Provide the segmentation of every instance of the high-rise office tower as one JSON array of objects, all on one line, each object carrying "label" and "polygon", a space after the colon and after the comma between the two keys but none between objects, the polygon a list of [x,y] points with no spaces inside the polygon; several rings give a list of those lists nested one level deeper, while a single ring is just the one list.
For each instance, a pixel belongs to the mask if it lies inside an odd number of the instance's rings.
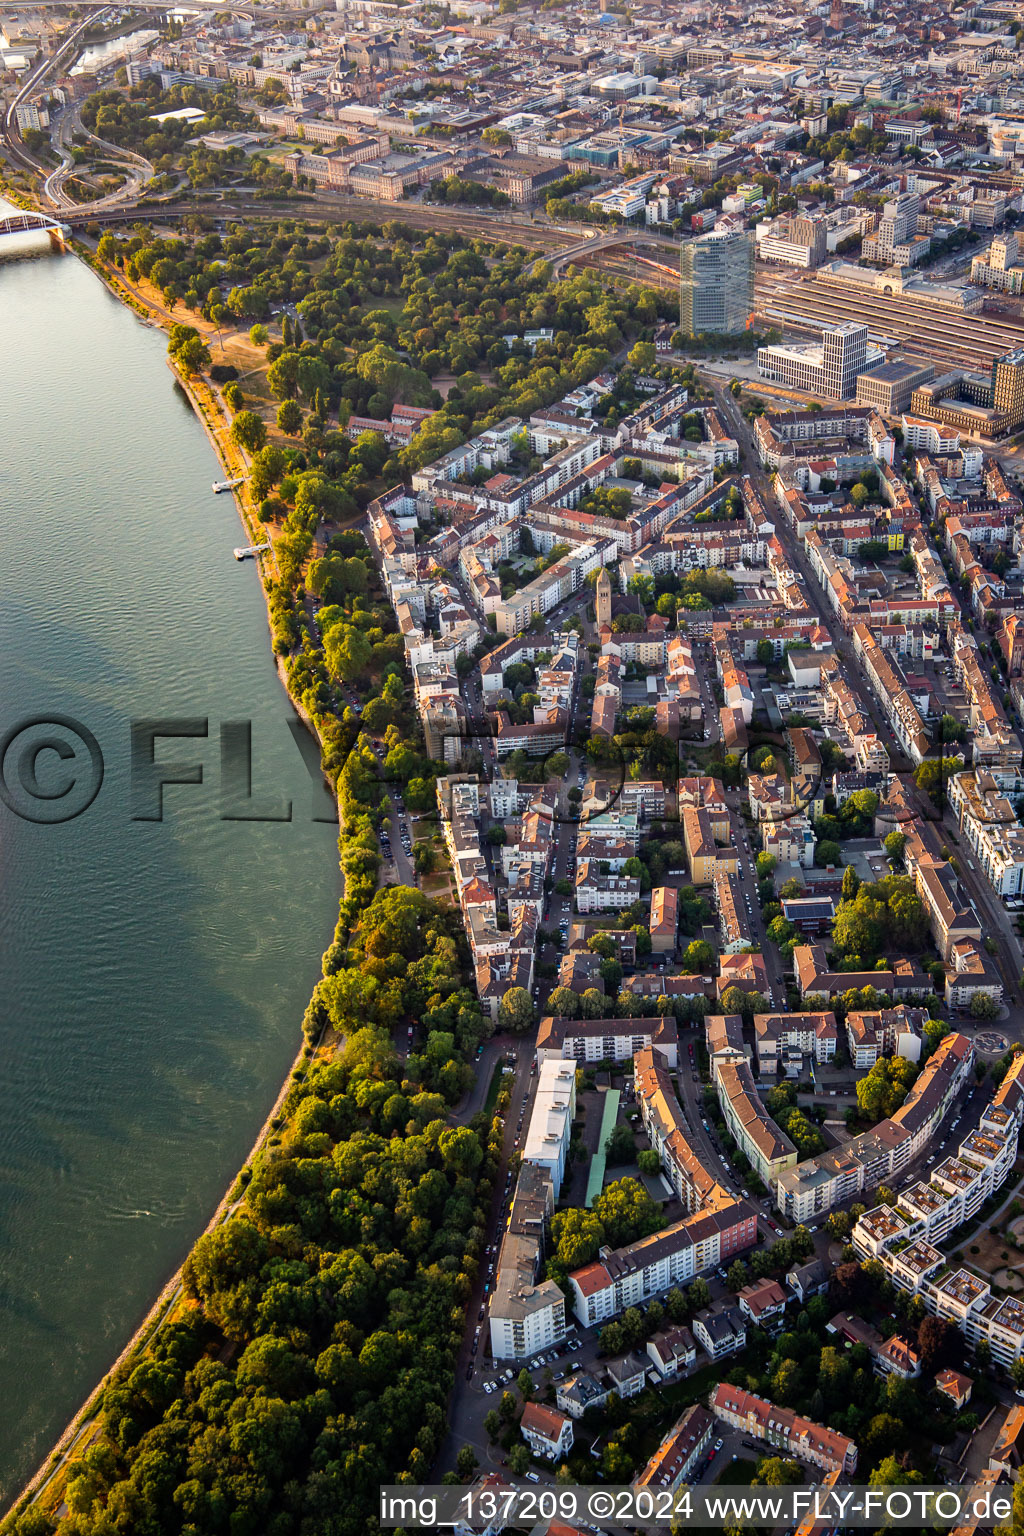
[{"label": "high-rise office tower", "polygon": [[754,302],[754,238],[752,232],[745,230],[714,230],[683,245],[681,255],[680,326],[683,335],[697,335],[705,332],[731,334],[742,332],[747,326]]},{"label": "high-rise office tower", "polygon": [[1012,425],[1017,425],[1024,421],[1024,348],[1019,348],[996,359],[992,366],[992,405],[995,410],[1005,412],[1010,416]]},{"label": "high-rise office tower", "polygon": [[834,399],[849,399],[855,394],[857,375],[865,370],[867,363],[868,326],[864,324],[850,322],[823,332],[823,370],[825,391]]}]

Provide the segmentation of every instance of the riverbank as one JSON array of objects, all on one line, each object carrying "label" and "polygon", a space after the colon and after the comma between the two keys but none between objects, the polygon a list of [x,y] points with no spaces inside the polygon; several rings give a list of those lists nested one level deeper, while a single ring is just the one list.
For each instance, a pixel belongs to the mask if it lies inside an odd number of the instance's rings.
[{"label": "riverbank", "polygon": [[[33,1504],[53,1514],[61,1508],[67,1469],[73,1458],[95,1439],[103,1394],[113,1374],[142,1356],[167,1324],[187,1314],[193,1304],[184,1299],[180,1264],[164,1285],[124,1347],[91,1391],[13,1502],[2,1524]],[[231,1215],[243,1197],[252,1171],[275,1139],[290,1091],[318,1059],[329,1059],[338,1047],[337,1037],[325,1029],[313,1045],[300,1040],[285,1077],[241,1167],[218,1202],[203,1230],[208,1233]],[[226,477],[248,472],[248,464],[229,436],[230,418],[216,391],[204,381],[184,380],[172,366],[175,380],[186,395],[207,436]],[[245,535],[254,543],[257,530],[254,512],[245,486],[235,497],[236,510]],[[94,259],[85,262],[105,282],[108,290],[151,325],[154,321],[131,297],[108,279]],[[275,665],[296,714],[316,736],[315,723],[289,691],[286,669],[278,657]],[[260,576],[269,619],[268,574],[260,561]],[[224,426],[217,428],[217,415],[221,416]]]},{"label": "riverbank", "polygon": [[[67,1426],[42,1464],[21,1491],[4,1518],[0,1531],[9,1519],[36,1502],[52,1514],[59,1506],[51,1499],[45,1498],[77,1452],[86,1449],[99,1412],[102,1395],[114,1374],[128,1361],[143,1354],[165,1325],[174,1320],[182,1300],[182,1268],[180,1264],[167,1282],[128,1342]],[[294,1082],[301,1081],[318,1057],[334,1055],[334,1041],[327,1049],[321,1040],[313,1049],[303,1042],[292,1062],[290,1069],[241,1169],[200,1235],[208,1234],[233,1212],[243,1195],[252,1167],[279,1123],[285,1100]]]}]

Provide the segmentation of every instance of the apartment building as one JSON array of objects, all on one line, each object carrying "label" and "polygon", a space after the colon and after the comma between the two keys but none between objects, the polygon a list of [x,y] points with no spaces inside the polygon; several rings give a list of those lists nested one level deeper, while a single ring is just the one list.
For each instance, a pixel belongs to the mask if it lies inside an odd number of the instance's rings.
[{"label": "apartment building", "polygon": [[691,1133],[671,1079],[660,1052],[653,1048],[644,1048],[634,1058],[634,1089],[644,1128],[678,1199],[689,1213],[713,1204],[731,1201],[732,1197],[718,1182],[714,1174],[703,1165],[691,1142]]},{"label": "apartment building", "polygon": [[522,1148],[523,1160],[543,1169],[551,1180],[555,1201],[558,1199],[565,1170],[576,1107],[576,1068],[572,1062],[552,1058],[541,1061],[537,1086]]},{"label": "apartment building", "polygon": [[802,1074],[804,1056],[809,1056],[821,1066],[834,1059],[839,1032],[835,1016],[832,1012],[785,1014],[755,1014],[753,1022],[758,1065],[761,1077],[777,1075],[781,1069],[784,1076],[797,1078]]},{"label": "apartment building", "polygon": [[714,883],[715,901],[718,916],[721,953],[726,954],[736,954],[750,946],[754,941],[751,923],[747,913],[738,876],[721,867],[716,867]]},{"label": "apartment building", "polygon": [[[932,934],[940,956],[947,963],[953,946],[964,939],[971,940],[980,945],[982,937],[980,920],[973,906],[962,894],[955,872],[948,863],[915,862],[913,872],[917,891],[928,913]],[[907,859],[907,868],[911,868],[911,860]]]},{"label": "apartment building", "polygon": [[884,1056],[898,1054],[913,1062],[919,1060],[921,1052],[921,1032],[928,1017],[927,1009],[908,1007],[901,1004],[894,1008],[875,1011],[851,1011],[846,1018],[846,1034],[851,1063],[858,1070],[866,1071]]},{"label": "apartment building", "polygon": [[541,1019],[536,1042],[536,1058],[539,1065],[549,1058],[554,1058],[589,1063],[604,1061],[622,1062],[636,1057],[638,1053],[653,1047],[671,1070],[677,1066],[678,1030],[674,1019],[657,1017],[637,1017],[578,1020],[549,1016]]},{"label": "apartment building", "polygon": [[947,963],[944,997],[948,1007],[969,1008],[975,996],[984,995],[997,1005],[1003,1001],[1003,985],[997,965],[974,940],[964,939],[951,945]]},{"label": "apartment building", "polygon": [[737,1352],[745,1347],[747,1339],[746,1317],[738,1306],[725,1305],[720,1307],[705,1309],[696,1313],[692,1320],[695,1339],[714,1363]]},{"label": "apartment building", "polygon": [[678,927],[678,908],[679,902],[678,891],[676,887],[657,886],[652,891],[649,929],[654,953],[667,954],[673,953],[676,947]]},{"label": "apartment building", "polygon": [[493,1358],[525,1361],[544,1350],[563,1341],[566,1335],[565,1298],[559,1287],[550,1281],[538,1282],[546,1224],[554,1208],[554,1191],[546,1170],[524,1162],[517,1179],[508,1224],[499,1252],[494,1284],[489,1303],[489,1330]]},{"label": "apartment building", "polygon": [[641,883],[639,877],[622,875],[600,874],[597,862],[584,860],[578,864],[575,880],[575,899],[577,911],[582,914],[594,912],[622,910],[632,906],[641,896]]},{"label": "apartment building", "polygon": [[956,1324],[972,1348],[984,1339],[997,1363],[1006,1368],[1024,1354],[1024,1305],[1016,1299],[993,1296],[990,1285],[963,1267],[952,1271],[937,1244],[977,1214],[1012,1172],[1016,1159],[1021,1115],[1024,1110],[1024,1054],[1019,1054],[980,1120],[978,1128],[962,1141],[957,1155],[945,1159],[932,1173],[927,1183],[919,1182],[900,1192],[895,1208],[881,1207],[865,1213],[854,1228],[852,1242],[860,1257],[879,1260],[893,1284],[918,1297],[929,1311]]},{"label": "apartment building", "polygon": [[534,1453],[552,1461],[563,1459],[571,1449],[574,1441],[573,1418],[543,1404],[529,1402],[525,1405],[520,1422],[520,1433]]},{"label": "apartment building", "polygon": [[974,1061],[973,1047],[966,1037],[955,1032],[945,1038],[926,1063],[897,1113],[839,1148],[820,1154],[780,1173],[775,1187],[778,1208],[797,1222],[807,1221],[855,1198],[858,1194],[902,1172],[926,1147],[968,1078]]},{"label": "apartment building", "polygon": [[691,1215],[665,1229],[619,1249],[601,1248],[598,1260],[569,1275],[573,1309],[584,1326],[598,1325],[616,1316],[630,1306],[638,1306],[697,1275],[725,1264],[756,1242],[757,1213],[745,1201],[735,1201],[719,1210],[701,1211]]},{"label": "apartment building", "polygon": [[893,960],[891,969],[878,971],[834,972],[828,968],[825,947],[819,944],[796,945],[793,956],[797,984],[802,1000],[812,997],[833,998],[851,989],[859,990],[870,986],[895,998],[922,995],[930,991],[932,982],[915,961],[907,959]]},{"label": "apartment building", "polygon": [[675,1325],[655,1333],[647,1339],[646,1350],[661,1383],[673,1381],[692,1366],[696,1359],[696,1345],[690,1330],[684,1325]]},{"label": "apartment building", "polygon": [[783,1172],[797,1164],[797,1150],[769,1115],[759,1095],[749,1064],[745,1061],[715,1059],[712,1066],[712,1073],[718,1093],[719,1100],[729,1131],[764,1183],[770,1188],[774,1186]]},{"label": "apartment building", "polygon": [[494,609],[495,626],[499,634],[513,636],[526,629],[535,615],[543,615],[583,587],[587,573],[600,567],[601,561],[597,548],[593,545],[582,545],[558,560],[546,570],[509,598],[497,604]]},{"label": "apartment building", "polygon": [[662,1441],[633,1483],[633,1488],[676,1492],[691,1471],[702,1460],[714,1430],[714,1420],[702,1404],[691,1404]]},{"label": "apartment building", "polygon": [[714,1416],[742,1433],[765,1442],[776,1450],[829,1472],[838,1470],[850,1476],[856,1471],[858,1451],[855,1443],[847,1437],[742,1389],[721,1382],[712,1392],[708,1404]]},{"label": "apartment building", "polygon": [[949,781],[948,792],[950,805],[956,814],[960,828],[977,857],[981,869],[997,894],[1015,896],[1024,890],[1024,830],[1009,799],[1000,790],[992,772],[977,769],[954,774]]},{"label": "apartment building", "polygon": [[681,808],[681,830],[692,882],[696,886],[712,885],[719,871],[736,874],[738,867],[738,853],[734,846],[719,846],[716,840],[712,818],[705,809],[692,805],[686,805]]}]

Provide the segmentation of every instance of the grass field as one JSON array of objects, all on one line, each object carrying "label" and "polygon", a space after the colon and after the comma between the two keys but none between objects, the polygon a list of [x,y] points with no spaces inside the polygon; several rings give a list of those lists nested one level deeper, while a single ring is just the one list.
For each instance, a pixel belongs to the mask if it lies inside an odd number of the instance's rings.
[{"label": "grass field", "polygon": [[738,1457],[736,1461],[730,1460],[724,1464],[715,1482],[722,1486],[749,1486],[758,1464],[756,1461]]}]

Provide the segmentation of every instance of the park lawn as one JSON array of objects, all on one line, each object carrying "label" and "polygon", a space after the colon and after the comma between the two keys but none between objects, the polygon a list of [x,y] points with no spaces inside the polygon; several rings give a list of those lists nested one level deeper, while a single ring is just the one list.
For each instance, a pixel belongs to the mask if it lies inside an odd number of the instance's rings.
[{"label": "park lawn", "polygon": [[741,1457],[734,1461],[730,1459],[723,1465],[719,1474],[715,1480],[716,1484],[723,1486],[750,1486],[752,1478],[757,1468],[758,1462]]},{"label": "park lawn", "polygon": [[705,1401],[711,1390],[723,1380],[722,1373],[715,1365],[709,1365],[699,1369],[680,1381],[664,1389],[659,1395],[677,1417],[683,1408],[699,1401]]}]

